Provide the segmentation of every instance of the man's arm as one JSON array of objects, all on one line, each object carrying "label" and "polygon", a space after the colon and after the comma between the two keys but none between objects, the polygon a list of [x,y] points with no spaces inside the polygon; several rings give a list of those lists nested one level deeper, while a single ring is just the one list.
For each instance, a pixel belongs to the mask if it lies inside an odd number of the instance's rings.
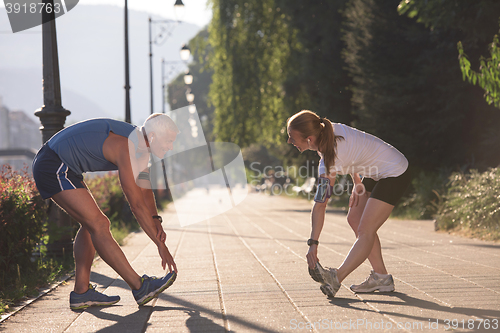
[{"label": "man's arm", "polygon": [[[143,196],[145,202],[150,212],[151,216],[157,216],[158,214],[155,196],[151,188],[151,184],[149,178],[149,171],[144,170],[141,174],[137,182],[141,189]],[[156,228],[157,234],[155,236],[163,242],[165,242],[166,238],[166,234],[159,219],[153,218]],[[146,173],[148,178],[146,180]]]},{"label": "man's arm", "polygon": [[154,207],[153,211],[156,212],[156,205],[150,189],[151,197],[147,200],[144,195],[143,191],[136,183],[129,155],[128,150],[122,150],[118,157],[117,155],[115,164],[118,166],[121,185],[125,195],[130,205],[132,211],[138,222],[141,227],[154,243],[157,245],[160,256],[162,259],[162,267],[165,269],[167,263],[170,270],[177,271],[175,263],[164,242],[158,235],[157,228],[151,213],[151,209]]}]

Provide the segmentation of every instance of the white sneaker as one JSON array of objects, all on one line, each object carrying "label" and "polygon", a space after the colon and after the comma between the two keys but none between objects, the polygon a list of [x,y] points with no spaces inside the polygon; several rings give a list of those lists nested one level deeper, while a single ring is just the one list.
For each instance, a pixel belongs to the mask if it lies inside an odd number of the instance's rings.
[{"label": "white sneaker", "polygon": [[334,297],[342,285],[338,282],[337,273],[337,269],[332,268],[325,269],[320,265],[318,261],[314,269],[309,268],[309,273],[312,278],[317,282],[321,283],[320,290],[326,295],[330,297]]},{"label": "white sneaker", "polygon": [[372,270],[368,278],[362,283],[358,285],[351,285],[350,288],[353,292],[358,293],[368,293],[377,290],[380,292],[391,292],[395,290],[394,282],[392,275],[382,276]]}]

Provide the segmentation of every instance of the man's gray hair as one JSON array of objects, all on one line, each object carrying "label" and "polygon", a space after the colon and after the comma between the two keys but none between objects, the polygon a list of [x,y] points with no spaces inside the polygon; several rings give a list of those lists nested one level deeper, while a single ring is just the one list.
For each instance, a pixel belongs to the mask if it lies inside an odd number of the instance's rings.
[{"label": "man's gray hair", "polygon": [[153,132],[159,135],[167,132],[175,132],[176,134],[180,133],[178,128],[172,119],[168,116],[164,114],[160,113],[154,113],[149,116],[145,121],[143,125],[147,133]]}]

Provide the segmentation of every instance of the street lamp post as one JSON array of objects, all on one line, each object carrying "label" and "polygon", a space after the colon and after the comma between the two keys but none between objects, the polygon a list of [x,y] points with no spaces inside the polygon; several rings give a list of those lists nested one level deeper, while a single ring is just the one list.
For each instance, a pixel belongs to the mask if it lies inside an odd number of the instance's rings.
[{"label": "street lamp post", "polygon": [[[153,43],[159,45],[163,44],[171,35],[176,26],[180,23],[180,21],[166,20],[153,20],[150,16],[148,20],[149,28],[149,54],[150,76],[150,113],[153,114],[154,112],[153,80],[153,54],[152,49]],[[153,163],[151,170],[151,181],[156,189],[157,183],[157,171]],[[161,24],[161,29],[159,33],[153,38],[152,28],[154,24]],[[164,162],[162,159],[162,165],[164,170]],[[166,178],[165,179],[165,183],[167,183]]]},{"label": "street lamp post", "polygon": [[[40,118],[43,144],[47,141],[56,133],[64,128],[66,117],[72,113],[62,107],[58,57],[57,40],[55,21],[55,17],[54,12],[42,11],[43,18],[42,31],[43,65],[43,97],[44,105],[39,109],[35,111],[35,115]],[[57,231],[63,231],[58,240],[54,241],[47,245],[50,254],[59,255],[72,252],[72,222],[69,216],[50,200],[46,200],[49,207],[49,219],[50,223],[49,230],[54,233]],[[47,7],[49,3],[53,6],[53,0],[48,0]]]},{"label": "street lamp post", "polygon": [[[150,82],[150,113],[153,114],[154,112],[153,82],[153,55],[152,48],[153,44],[160,45],[164,43],[171,35],[176,26],[180,23],[180,21],[166,20],[153,20],[150,16],[148,20],[149,24],[149,48]],[[154,24],[160,24],[161,28],[160,32],[155,36],[153,36],[152,28]]]},{"label": "street lamp post", "polygon": [[66,118],[71,112],[62,107],[58,57],[57,40],[55,21],[54,13],[49,14],[42,10],[44,16],[50,15],[53,17],[48,19],[42,25],[43,61],[43,97],[44,105],[39,109],[35,111],[35,115],[39,117],[42,125],[40,129],[42,133],[42,139],[44,143],[57,132],[63,128]]},{"label": "street lamp post", "polygon": [[[183,61],[165,61],[163,58],[162,61],[162,112],[165,113],[166,95],[166,88],[165,84],[172,76],[179,72],[181,68],[185,67],[185,62]],[[164,70],[167,65],[169,67],[168,71]]]},{"label": "street lamp post", "polygon": [[128,33],[128,2],[129,1],[125,0],[124,15],[124,36],[125,42],[124,40],[125,64],[125,87],[124,85],[125,91],[125,120],[127,123],[131,123],[130,95],[130,91],[129,68],[129,49],[128,40],[129,42]]},{"label": "street lamp post", "polygon": [[183,18],[185,11],[185,7],[182,1],[183,0],[176,0],[175,4],[174,5],[174,13],[178,21],[181,22],[179,21]]}]

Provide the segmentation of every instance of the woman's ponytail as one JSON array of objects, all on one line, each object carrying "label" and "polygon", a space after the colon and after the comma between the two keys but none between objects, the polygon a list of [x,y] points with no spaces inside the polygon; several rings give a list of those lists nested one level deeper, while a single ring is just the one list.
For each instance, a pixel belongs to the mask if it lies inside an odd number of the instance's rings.
[{"label": "woman's ponytail", "polygon": [[309,136],[315,136],[317,139],[318,150],[323,156],[327,173],[329,175],[335,164],[337,141],[345,138],[334,135],[333,124],[326,118],[320,118],[315,112],[304,110],[289,118],[287,123],[288,127],[301,133],[303,138],[307,138]]},{"label": "woman's ponytail", "polygon": [[323,127],[318,138],[317,137],[318,150],[323,154],[327,175],[331,173],[333,166],[334,168],[337,149],[337,140],[343,139],[343,137],[335,135],[331,121],[326,118],[321,118],[320,121]]}]

